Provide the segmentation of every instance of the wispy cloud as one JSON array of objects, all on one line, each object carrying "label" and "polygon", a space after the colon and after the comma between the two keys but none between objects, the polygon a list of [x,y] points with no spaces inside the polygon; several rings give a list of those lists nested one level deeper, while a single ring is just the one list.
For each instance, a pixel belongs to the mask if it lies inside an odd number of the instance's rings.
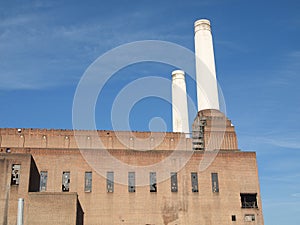
[{"label": "wispy cloud", "polygon": [[246,133],[240,134],[239,139],[243,142],[247,143],[248,146],[253,146],[268,145],[278,147],[293,149],[300,149],[300,135],[297,131],[286,129],[284,130],[280,127],[276,128],[275,126],[274,129],[269,132],[264,132],[263,134],[261,130],[259,134],[258,133],[252,134],[248,132],[249,133]]},{"label": "wispy cloud", "polygon": [[237,2],[237,0],[227,0],[226,2],[223,0],[203,0],[199,1],[193,1],[189,2],[190,5],[195,6],[212,6],[216,5],[225,4],[225,3],[228,4],[230,3]]},{"label": "wispy cloud", "polygon": [[273,139],[262,139],[263,142],[276,146],[287,148],[300,149],[300,141],[299,139],[300,137],[296,137],[298,138],[286,138],[281,140]]},{"label": "wispy cloud", "polygon": [[276,71],[273,71],[272,74],[275,74],[274,79],[269,79],[267,83],[266,84],[277,87],[279,86],[281,87],[294,85],[300,81],[300,50],[294,50],[290,52],[289,52],[282,56],[278,66],[278,68],[276,68]]},{"label": "wispy cloud", "polygon": [[31,22],[35,19],[36,19],[34,15],[31,15],[25,14],[23,15],[19,15],[12,17],[7,18],[0,21],[0,28],[5,29],[5,28],[9,28],[13,26],[18,26],[25,25]]},{"label": "wispy cloud", "polygon": [[271,201],[266,200],[263,205],[264,207],[265,209],[265,207],[269,208],[273,207],[277,208],[281,207],[292,208],[296,211],[300,212],[300,207],[299,209],[300,203],[300,202],[289,201],[285,200],[287,201],[280,201],[274,202],[274,200],[269,200]]},{"label": "wispy cloud", "polygon": [[295,149],[300,149],[300,134],[296,132],[291,132],[285,131],[288,132],[284,134],[280,133],[274,133],[271,135],[260,136],[257,140],[258,142],[268,144],[275,146],[286,148]]},{"label": "wispy cloud", "polygon": [[243,45],[232,41],[222,40],[217,40],[216,39],[215,44],[228,49],[232,51],[243,53],[246,53],[250,51],[250,49],[248,47],[244,46]]},{"label": "wispy cloud", "polygon": [[300,198],[300,193],[293,193],[291,196],[296,198]]},{"label": "wispy cloud", "polygon": [[[144,11],[139,11],[132,13],[125,11],[117,17],[112,16],[104,18],[100,17],[93,21],[79,21],[71,24],[65,23],[53,23],[53,13],[49,12],[43,14],[38,12],[25,10],[27,13],[19,13],[10,15],[3,19],[0,23],[0,89],[5,90],[46,88],[59,85],[64,85],[68,82],[78,80],[88,65],[100,55],[114,47],[129,42],[146,39],[178,40],[183,39],[185,35],[170,34],[162,28],[150,27],[145,27],[143,23],[138,21],[146,21],[160,12]],[[40,1],[32,1],[32,7],[51,7]],[[121,21],[132,21],[131,24],[125,24]]]},{"label": "wispy cloud", "polygon": [[[271,181],[285,183],[293,183],[298,182],[298,181],[300,177],[300,173],[290,174],[289,174],[285,172],[284,173],[280,175],[278,174],[270,176],[262,176],[261,179],[263,179],[265,181]],[[282,169],[284,169],[283,167]]]}]

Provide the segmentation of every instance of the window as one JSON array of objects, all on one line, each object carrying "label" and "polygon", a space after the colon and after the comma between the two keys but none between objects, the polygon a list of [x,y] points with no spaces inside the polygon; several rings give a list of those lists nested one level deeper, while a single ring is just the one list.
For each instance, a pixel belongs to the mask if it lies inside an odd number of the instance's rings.
[{"label": "window", "polygon": [[198,176],[197,172],[192,172],[191,175],[192,191],[193,192],[198,192]]},{"label": "window", "polygon": [[92,172],[85,172],[85,182],[84,191],[87,192],[91,192],[92,190]]},{"label": "window", "polygon": [[70,172],[68,171],[64,171],[62,177],[62,191],[65,192],[69,192],[70,180]]},{"label": "window", "polygon": [[232,215],[232,217],[231,215],[232,221],[236,221],[236,215]]},{"label": "window", "polygon": [[135,172],[129,172],[128,175],[128,191],[131,192],[135,192]]},{"label": "window", "polygon": [[218,173],[213,173],[211,174],[212,180],[212,192],[217,193],[219,192],[219,188],[218,177]]},{"label": "window", "polygon": [[241,204],[242,208],[258,208],[257,201],[257,193],[252,194],[248,194],[242,193],[240,194],[241,198]]},{"label": "window", "polygon": [[114,192],[114,172],[107,172],[107,192]]},{"label": "window", "polygon": [[46,191],[47,185],[48,172],[46,171],[41,171],[40,174],[40,191]]},{"label": "window", "polygon": [[156,181],[157,183],[156,178],[156,172],[150,172],[150,192],[157,192],[157,185]]},{"label": "window", "polygon": [[250,222],[255,221],[255,215],[253,214],[245,214],[244,220],[246,221],[244,222]]},{"label": "window", "polygon": [[20,171],[21,165],[19,164],[14,164],[12,165],[11,178],[11,185],[19,185],[20,175]]},{"label": "window", "polygon": [[206,124],[206,119],[204,118],[200,118],[196,121],[198,122],[194,125],[193,126],[193,150],[204,150],[204,131]]},{"label": "window", "polygon": [[171,192],[177,192],[178,190],[177,177],[177,173],[175,172],[171,172]]}]

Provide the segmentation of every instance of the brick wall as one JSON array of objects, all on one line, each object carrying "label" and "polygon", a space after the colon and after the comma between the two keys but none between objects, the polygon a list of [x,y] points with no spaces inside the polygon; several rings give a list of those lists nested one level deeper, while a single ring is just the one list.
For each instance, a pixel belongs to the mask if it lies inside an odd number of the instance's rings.
[{"label": "brick wall", "polygon": [[[128,150],[111,150],[110,154],[125,163],[144,167],[135,170],[137,184],[142,183],[146,180],[147,185],[137,186],[134,193],[128,193],[127,181],[128,171],[118,170],[117,164],[109,168],[99,160],[98,172],[88,164],[78,150],[44,149],[29,149],[33,157],[40,171],[48,171],[47,193],[61,193],[62,171],[70,171],[70,192],[77,192],[84,214],[84,224],[90,225],[99,224],[204,224],[232,224],[231,216],[235,215],[237,220],[234,224],[263,224],[261,202],[255,152],[230,151],[220,152],[210,166],[205,171],[199,171],[199,163],[208,156],[201,152],[194,152],[189,160],[182,169],[178,171],[178,193],[171,192],[169,171],[177,171],[180,160],[189,152],[183,151],[179,154],[179,158],[157,170],[157,193],[149,192],[149,174],[145,165],[150,165],[154,162],[158,162],[170,156],[170,151],[148,151],[144,152]],[[241,209],[240,193],[257,193],[258,209]],[[106,186],[106,179],[100,171],[115,171],[115,182],[123,177],[126,182],[120,183],[114,182],[114,193],[107,193]],[[92,192],[88,193],[84,192],[84,176],[86,171],[92,171]],[[211,173],[218,173],[219,183],[219,193],[212,193]],[[192,192],[191,181],[191,172],[198,172],[199,192]],[[255,214],[257,220],[253,222],[244,222],[244,214]],[[103,150],[91,151],[92,158],[102,160]],[[10,150],[22,152],[20,148]]]}]

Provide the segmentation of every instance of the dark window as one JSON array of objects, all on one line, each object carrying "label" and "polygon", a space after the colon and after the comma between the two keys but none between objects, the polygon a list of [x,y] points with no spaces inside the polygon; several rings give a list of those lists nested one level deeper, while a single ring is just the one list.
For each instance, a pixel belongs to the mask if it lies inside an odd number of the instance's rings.
[{"label": "dark window", "polygon": [[70,172],[68,171],[64,171],[62,177],[62,191],[65,192],[69,192],[70,180]]},{"label": "dark window", "polygon": [[157,185],[156,176],[156,172],[150,172],[150,192],[157,192]]},{"label": "dark window", "polygon": [[19,164],[14,164],[12,165],[11,178],[11,185],[19,185],[20,177],[20,171],[21,165]]},{"label": "dark window", "polygon": [[191,175],[192,192],[198,192],[198,176],[197,172],[192,172]]},{"label": "dark window", "polygon": [[112,171],[108,172],[107,173],[107,192],[114,192],[114,172],[110,172]]},{"label": "dark window", "polygon": [[232,217],[231,215],[232,221],[236,221],[236,215],[232,215]]},{"label": "dark window", "polygon": [[128,191],[131,192],[135,192],[135,172],[129,172],[128,175]]},{"label": "dark window", "polygon": [[218,173],[213,173],[211,174],[212,180],[212,192],[216,193],[219,192],[219,188],[218,177]]},{"label": "dark window", "polygon": [[92,190],[92,172],[85,172],[85,184],[84,188],[85,192],[91,192]]},{"label": "dark window", "polygon": [[200,121],[198,118],[197,121],[193,126],[193,133],[192,131],[193,139],[193,149],[196,150],[204,150],[204,127],[206,126],[206,122],[205,118],[201,118]]},{"label": "dark window", "polygon": [[177,173],[175,172],[171,172],[171,192],[177,192],[178,190],[177,177]]},{"label": "dark window", "polygon": [[255,221],[255,215],[253,214],[245,214],[244,220],[246,221],[244,222],[250,222]]},{"label": "dark window", "polygon": [[257,193],[251,194],[246,193],[248,194],[246,194],[242,193],[240,194],[241,198],[241,202],[242,208],[256,208],[258,207],[257,202]]},{"label": "dark window", "polygon": [[46,191],[47,185],[48,172],[46,171],[41,171],[40,174],[40,191]]}]

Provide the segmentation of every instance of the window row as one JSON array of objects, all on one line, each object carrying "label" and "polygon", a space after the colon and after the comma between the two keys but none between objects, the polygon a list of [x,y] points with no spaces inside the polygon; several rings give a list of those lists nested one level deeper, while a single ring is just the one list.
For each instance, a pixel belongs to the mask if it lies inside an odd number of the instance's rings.
[{"label": "window row", "polygon": [[[257,193],[240,193],[241,205],[242,208],[258,208],[257,199]],[[21,164],[13,164],[11,168],[11,185],[17,186],[20,182],[20,176]],[[114,193],[114,172],[109,170],[106,174],[106,186],[107,192]],[[62,174],[62,192],[69,192],[70,188],[70,171],[64,171]],[[157,183],[156,172],[149,172],[149,188],[150,192],[157,192]],[[85,173],[84,192],[92,192],[92,172],[87,171]],[[135,172],[128,172],[128,192],[136,192]],[[40,191],[46,191],[47,187],[48,173],[47,171],[40,171]],[[219,192],[219,188],[218,173],[211,173],[211,178],[212,192],[217,193]],[[178,192],[178,181],[176,172],[171,172],[170,176],[171,188],[171,192]],[[198,176],[197,172],[191,172],[191,186],[192,192],[198,192]]]},{"label": "window row", "polygon": [[[244,221],[247,222],[251,222],[255,221],[255,214],[245,214],[244,217]],[[232,221],[237,221],[236,215],[232,215],[232,217],[231,215]]]},{"label": "window row", "polygon": [[[107,192],[114,192],[114,171],[108,171],[106,175],[106,186]],[[62,192],[68,192],[70,185],[70,172],[65,170],[62,174]],[[149,172],[149,188],[150,192],[157,192],[157,183],[156,172]],[[136,192],[135,172],[128,172],[128,192]],[[85,172],[85,176],[84,189],[85,192],[92,192],[92,172]],[[48,172],[46,171],[41,171],[40,176],[40,191],[46,191],[47,186]],[[191,188],[192,192],[199,192],[198,183],[198,176],[197,172],[191,172]],[[178,181],[176,172],[171,172],[170,176],[171,188],[171,192],[178,192]],[[218,175],[217,173],[211,173],[212,187],[212,192],[219,192]]]}]

